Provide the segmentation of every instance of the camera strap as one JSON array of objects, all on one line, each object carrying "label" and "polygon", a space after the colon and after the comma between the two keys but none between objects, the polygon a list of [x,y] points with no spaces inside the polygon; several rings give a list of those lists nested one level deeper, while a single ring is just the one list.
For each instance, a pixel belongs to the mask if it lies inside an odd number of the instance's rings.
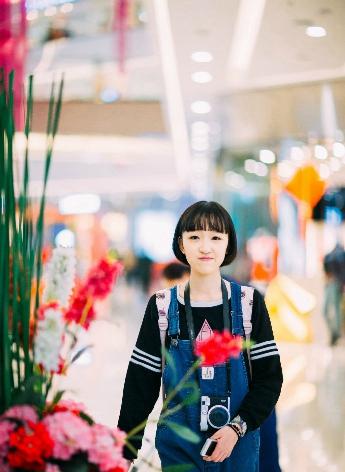
[{"label": "camera strap", "polygon": [[[192,348],[192,353],[194,360],[198,359],[194,353],[194,347],[196,338],[195,333],[194,324],[190,299],[190,287],[189,282],[186,285],[184,293],[184,297],[186,316],[187,323],[189,336],[191,342]],[[229,297],[227,288],[223,279],[221,279],[222,300],[223,314],[224,329],[230,330],[230,320]],[[228,359],[226,363],[227,377],[227,386],[229,395],[231,391],[231,383],[230,362]],[[199,376],[197,376],[199,385],[200,388]]]}]

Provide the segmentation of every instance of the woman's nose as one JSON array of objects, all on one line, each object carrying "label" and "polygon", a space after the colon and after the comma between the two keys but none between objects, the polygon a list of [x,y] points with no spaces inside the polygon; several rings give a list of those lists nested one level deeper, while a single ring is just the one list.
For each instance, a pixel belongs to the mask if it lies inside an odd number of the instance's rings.
[{"label": "woman's nose", "polygon": [[200,248],[199,248],[202,253],[207,253],[211,251],[211,246],[209,241],[207,240],[202,240],[200,244]]}]

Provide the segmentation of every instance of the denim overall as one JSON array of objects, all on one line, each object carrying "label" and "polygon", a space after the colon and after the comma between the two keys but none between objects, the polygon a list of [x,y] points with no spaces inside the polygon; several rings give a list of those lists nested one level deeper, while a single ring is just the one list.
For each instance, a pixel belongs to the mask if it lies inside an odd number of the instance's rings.
[{"label": "denim overall", "polygon": [[[166,467],[187,464],[193,466],[187,470],[195,471],[230,472],[258,472],[259,462],[259,446],[260,442],[259,429],[248,433],[237,442],[229,458],[220,463],[204,461],[200,455],[200,451],[206,439],[212,435],[217,430],[200,431],[200,397],[197,401],[169,415],[168,420],[178,424],[186,426],[198,434],[200,438],[200,443],[196,444],[183,439],[164,423],[158,423],[155,444],[159,454],[163,471]],[[171,292],[171,298],[168,315],[168,334],[171,339],[169,353],[162,377],[165,394],[169,393],[181,379],[194,362],[191,344],[190,340],[179,340],[179,317],[177,295],[177,287],[172,287]],[[231,418],[236,416],[241,403],[248,391],[248,377],[243,352],[241,352],[239,359],[230,359],[231,385],[231,397],[230,406]],[[226,364],[214,366],[214,379],[205,381],[201,376],[201,368],[198,372],[201,394],[211,396],[225,396],[227,391],[227,373]],[[233,334],[244,336],[241,300],[241,286],[235,283],[231,283],[231,325]],[[169,403],[168,408],[170,409],[182,402],[191,392],[191,387],[180,390]]]}]

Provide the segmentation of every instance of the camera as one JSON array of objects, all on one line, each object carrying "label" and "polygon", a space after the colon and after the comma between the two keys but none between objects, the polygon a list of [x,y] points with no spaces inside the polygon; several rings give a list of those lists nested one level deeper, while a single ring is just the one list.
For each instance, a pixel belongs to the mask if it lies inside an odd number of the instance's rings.
[{"label": "camera", "polygon": [[217,444],[217,441],[210,438],[208,438],[205,442],[200,452],[200,455],[203,456],[211,456],[215,449]]},{"label": "camera", "polygon": [[200,427],[201,431],[207,431],[209,427],[219,429],[223,427],[230,422],[230,396],[218,397],[201,396],[201,404]]}]

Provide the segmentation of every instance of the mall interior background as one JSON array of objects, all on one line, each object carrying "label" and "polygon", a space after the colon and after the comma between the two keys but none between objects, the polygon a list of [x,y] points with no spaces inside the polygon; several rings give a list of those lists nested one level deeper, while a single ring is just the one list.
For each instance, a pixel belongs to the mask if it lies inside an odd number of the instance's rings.
[{"label": "mall interior background", "polygon": [[[34,199],[41,193],[46,119],[51,82],[63,73],[65,81],[62,112],[47,193],[45,248],[63,245],[76,247],[79,275],[110,249],[115,250],[126,267],[109,300],[99,306],[97,320],[81,342],[94,345],[60,381],[70,397],[83,402],[96,419],[111,426],[116,424],[125,372],[148,296],[160,286],[160,271],[173,257],[170,243],[179,213],[195,200],[216,199],[232,214],[239,237],[239,257],[224,273],[242,282],[264,286],[276,338],[281,352],[285,382],[277,409],[282,471],[340,471],[345,469],[345,407],[344,302],[340,299],[326,306],[327,286],[333,279],[345,283],[344,271],[325,274],[323,258],[337,247],[344,254],[345,232],[345,2],[341,0],[78,0],[67,2],[60,0],[1,1],[1,15],[0,58],[23,79],[34,74],[34,97],[33,132],[30,143],[31,193]],[[340,317],[337,334],[331,331],[325,317],[325,309]],[[23,136],[18,133],[16,147],[18,163],[23,158]],[[155,432],[147,430],[149,440]]]}]

